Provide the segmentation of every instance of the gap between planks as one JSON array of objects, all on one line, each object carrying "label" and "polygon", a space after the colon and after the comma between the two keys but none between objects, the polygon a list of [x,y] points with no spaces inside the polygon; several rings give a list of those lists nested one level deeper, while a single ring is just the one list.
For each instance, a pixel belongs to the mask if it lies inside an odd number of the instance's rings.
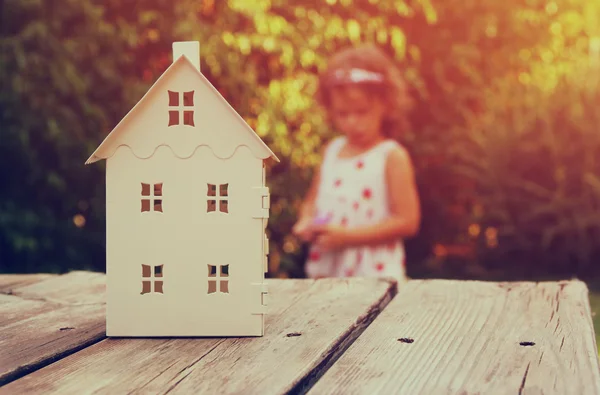
[{"label": "gap between planks", "polygon": [[103,273],[79,271],[74,271],[63,275],[26,275],[10,276],[0,275],[0,284],[7,286],[0,294],[0,330],[2,334],[0,338],[0,385],[4,385],[85,348],[105,338],[105,310],[104,305],[105,277]]},{"label": "gap between planks", "polygon": [[[568,290],[567,298],[562,304],[559,296],[568,284],[563,282],[555,285],[559,289],[554,292],[546,288],[553,284],[533,283],[520,283],[496,284],[497,287],[505,290],[507,294],[520,294],[524,297],[519,309],[524,312],[530,308],[540,309],[548,312],[544,327],[552,331],[552,336],[549,332],[540,339],[537,335],[538,340],[535,345],[539,346],[548,342],[547,336],[555,337],[560,336],[561,340],[560,345],[557,345],[558,349],[546,353],[542,350],[534,363],[529,360],[518,377],[518,384],[514,387],[517,392],[527,393],[533,389],[531,386],[531,380],[535,380],[539,385],[540,373],[535,370],[539,366],[556,360],[556,355],[560,354],[569,343],[564,341],[566,336],[562,333],[566,329],[570,333],[577,327],[571,322],[572,316],[565,319],[564,308],[565,301],[568,305],[570,299],[575,294],[581,295],[577,289]],[[340,364],[335,362],[341,358],[344,366],[348,366],[347,358],[356,353],[355,348],[367,341],[364,334],[361,336],[366,327],[367,331],[366,337],[370,336],[370,331],[377,327],[382,327],[392,305],[387,308],[374,324],[369,327],[368,326],[387,305],[386,298],[388,302],[394,298],[395,294],[395,290],[386,294],[380,305],[379,309],[372,310],[364,317],[357,319],[354,328],[350,327],[340,335],[338,341],[324,350],[321,356],[321,360],[305,375],[298,378],[283,392],[292,393],[303,393],[312,389],[314,384],[318,384],[314,388],[317,393],[327,387],[326,383],[331,381],[331,373],[339,374]],[[223,355],[230,353],[231,348],[244,347],[248,340],[242,339],[229,339],[227,347],[221,345],[225,340],[219,339],[208,351],[199,358],[191,361],[180,370],[176,380],[169,385],[166,392],[173,391],[182,390],[181,385],[187,384],[194,379],[194,370],[203,369],[198,366],[206,362],[203,359],[211,358],[212,352],[217,356],[212,360],[207,363],[214,363],[215,359]],[[487,375],[484,382],[490,383],[489,380],[499,374],[509,375],[515,378],[515,373],[514,368],[508,368],[499,364],[488,361],[487,365],[490,369],[485,373],[480,366],[471,365],[471,372],[481,374],[492,374],[492,376]],[[535,332],[527,331],[510,330],[508,336],[516,340],[518,338],[522,340],[536,340]],[[578,311],[584,319],[589,319],[589,306],[587,300],[579,300],[585,305],[575,302],[576,310],[583,309],[582,311]],[[450,336],[447,332],[453,329],[446,323],[444,328],[432,328],[428,333],[423,333],[421,337],[438,333],[446,333],[446,337]],[[146,385],[152,386],[152,382],[171,369],[178,362],[176,361],[159,371]],[[485,296],[489,292],[482,290],[471,292],[471,296],[476,296],[475,299],[471,299],[473,303],[477,304],[477,297]],[[481,332],[475,328],[481,324],[477,321],[469,320],[471,325],[469,330],[471,334],[477,334]],[[413,280],[408,288],[426,283],[434,284],[437,280],[424,280],[426,281]],[[442,302],[435,292],[429,292],[428,299],[435,304]],[[541,287],[540,292],[543,298],[532,298],[531,292],[523,292],[534,290],[539,286]],[[356,386],[354,380],[343,380],[347,382],[342,387],[350,385],[356,392],[360,386]],[[492,344],[485,343],[482,352],[491,347],[499,340],[496,338],[491,338]],[[82,350],[71,357],[77,357],[89,350],[90,347],[85,346],[78,348]],[[473,282],[461,282],[461,289],[465,287],[470,287],[477,284]],[[302,302],[300,299],[294,299],[286,309],[293,309],[294,304]],[[360,355],[369,355],[369,350],[362,349]],[[399,343],[403,343],[414,344],[408,338]],[[434,384],[441,379],[434,378],[429,384]],[[557,382],[556,377],[553,385],[561,387],[561,383]],[[240,360],[240,356],[233,361],[233,367]],[[524,354],[520,353],[518,357],[523,363]],[[595,351],[595,339],[592,338],[591,341]],[[457,288],[456,292],[450,292],[456,296],[460,293]],[[453,387],[457,384],[456,379],[449,387]],[[393,306],[398,305],[398,300],[394,300]],[[449,311],[453,311],[454,306],[449,306]],[[61,364],[64,360],[56,362],[57,365]],[[110,339],[100,343],[110,342]],[[531,347],[522,347],[522,349],[528,349]],[[419,340],[423,339],[418,339],[416,345],[419,345]],[[53,362],[49,358],[47,363]],[[526,321],[531,323],[531,318]],[[464,344],[464,339],[459,343]],[[571,364],[568,369],[573,369]],[[108,348],[114,348],[115,344]],[[365,366],[365,360],[361,363]],[[442,284],[442,280],[437,283]],[[329,369],[333,364],[333,369]],[[282,280],[285,281],[294,281],[292,280]],[[544,307],[547,302],[548,306]],[[348,352],[344,351],[349,348]]]},{"label": "gap between planks", "polygon": [[343,354],[387,306],[394,298],[398,291],[398,281],[392,280],[390,289],[378,303],[374,304],[364,317],[359,317],[356,323],[345,332],[340,338],[337,344],[327,350],[323,359],[312,372],[301,379],[287,392],[290,394],[306,394],[314,385]]},{"label": "gap between planks", "polygon": [[[5,388],[7,393],[34,392],[94,391],[107,392],[116,391],[185,393],[202,391],[212,386],[226,392],[224,386],[232,390],[249,389],[256,393],[290,393],[306,392],[375,318],[396,293],[396,283],[391,280],[356,279],[293,280],[276,280],[271,293],[280,295],[273,300],[264,338],[190,339],[106,339],[11,383]],[[286,372],[274,376],[272,372],[286,365]],[[301,336],[293,336],[298,330]],[[230,370],[236,373],[230,377]],[[235,370],[235,365],[243,368]]]},{"label": "gap between planks", "polygon": [[398,295],[378,317],[315,385],[309,393],[321,394],[340,393],[369,394],[474,394],[478,393],[525,394],[600,394],[600,371],[586,284],[579,281],[524,283],[465,282],[446,280],[416,280],[399,289]]}]

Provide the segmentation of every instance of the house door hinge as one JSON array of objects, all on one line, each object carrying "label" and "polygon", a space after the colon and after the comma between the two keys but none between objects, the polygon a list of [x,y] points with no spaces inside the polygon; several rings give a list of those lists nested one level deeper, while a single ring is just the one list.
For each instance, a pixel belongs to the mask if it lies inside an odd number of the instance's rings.
[{"label": "house door hinge", "polygon": [[254,200],[258,206],[252,218],[269,218],[270,198],[269,187],[254,187],[253,190],[255,196]]},{"label": "house door hinge", "polygon": [[262,306],[267,306],[267,297],[268,293],[266,292],[265,292],[261,294],[262,296],[261,300]]},{"label": "house door hinge", "polygon": [[265,234],[264,239],[264,244],[263,249],[264,255],[263,253],[264,267],[264,272],[267,273],[268,271],[268,265],[269,245],[269,239],[268,239]]},{"label": "house door hinge", "polygon": [[264,283],[253,283],[252,286],[255,287],[259,296],[257,306],[253,314],[266,314],[267,299],[268,291],[268,284]]}]

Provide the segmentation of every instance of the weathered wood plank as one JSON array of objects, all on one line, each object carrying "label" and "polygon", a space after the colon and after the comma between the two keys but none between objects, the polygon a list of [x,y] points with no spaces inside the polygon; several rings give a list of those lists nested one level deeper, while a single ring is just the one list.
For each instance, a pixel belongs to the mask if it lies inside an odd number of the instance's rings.
[{"label": "weathered wood plank", "polygon": [[12,289],[23,286],[35,283],[57,275],[51,274],[2,274],[0,277],[0,293],[11,293]]},{"label": "weathered wood plank", "polygon": [[0,294],[0,385],[10,381],[102,339],[105,332],[105,307],[104,303],[105,283],[104,275],[100,273],[82,272],[74,272],[59,276],[53,276],[41,281],[13,289],[10,295]]},{"label": "weathered wood plank", "polygon": [[395,283],[373,279],[326,279],[317,281],[307,280],[269,280],[269,313],[265,320],[265,336],[260,338],[150,339],[107,339],[11,383],[0,389],[0,393],[51,393],[70,394],[93,393],[218,393],[279,394],[292,391],[296,393],[310,386],[333,361],[362,331],[391,299],[395,290]]},{"label": "weathered wood plank", "polygon": [[12,290],[12,295],[21,296],[28,299],[37,299],[57,303],[75,305],[105,303],[106,279],[105,273],[82,271],[73,271],[64,275],[52,277],[45,280],[21,287]]},{"label": "weathered wood plank", "polygon": [[600,394],[600,375],[593,328],[585,283],[576,281],[555,283],[494,283],[431,280],[427,281],[413,281],[402,287],[395,298],[375,321],[309,392],[317,394],[338,393],[375,394]]}]

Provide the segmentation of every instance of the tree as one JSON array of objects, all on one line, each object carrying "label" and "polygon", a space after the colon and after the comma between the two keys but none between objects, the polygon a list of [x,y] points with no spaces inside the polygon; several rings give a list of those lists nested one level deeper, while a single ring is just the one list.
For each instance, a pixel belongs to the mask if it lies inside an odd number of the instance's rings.
[{"label": "tree", "polygon": [[[425,216],[421,234],[409,244],[409,263],[415,272],[438,268],[440,246],[464,245],[473,254],[475,244],[467,231],[474,221],[470,214],[480,209],[475,195],[482,192],[478,179],[464,174],[464,158],[470,155],[483,122],[512,103],[511,93],[523,85],[550,81],[547,76],[572,64],[569,53],[583,53],[597,21],[584,19],[591,6],[581,1],[452,2],[327,0],[319,2],[305,0],[207,1],[116,1],[66,0],[62,3],[12,0],[1,3],[0,50],[1,83],[10,88],[0,91],[0,121],[3,126],[0,159],[13,170],[0,176],[0,271],[61,271],[70,268],[104,269],[104,174],[102,166],[83,167],[85,159],[171,62],[171,42],[179,40],[200,40],[203,73],[283,160],[268,169],[272,198],[270,228],[272,272],[276,275],[302,275],[301,248],[289,232],[314,167],[319,164],[319,147],[334,134],[313,98],[316,87],[316,74],[323,68],[330,53],[345,46],[367,41],[377,43],[397,60],[418,103],[411,117],[413,129],[402,138],[414,157]],[[434,264],[430,267],[421,264],[425,260]],[[544,95],[555,88],[547,86]],[[492,103],[490,97],[503,98]]]}]

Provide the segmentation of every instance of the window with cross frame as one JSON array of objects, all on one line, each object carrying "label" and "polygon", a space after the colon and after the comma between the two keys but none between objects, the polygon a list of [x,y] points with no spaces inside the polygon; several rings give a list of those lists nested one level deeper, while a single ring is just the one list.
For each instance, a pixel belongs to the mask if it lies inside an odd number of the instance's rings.
[{"label": "window with cross frame", "polygon": [[162,199],[163,183],[152,184],[145,183],[141,183],[142,189],[141,194],[142,198],[141,201],[141,212],[148,212],[150,211],[163,212],[162,203]]},{"label": "window with cross frame", "polygon": [[228,184],[219,184],[217,190],[217,185],[213,184],[208,184],[207,201],[207,212],[212,212],[216,211],[217,201],[219,204],[219,211],[224,213],[228,213]]},{"label": "window with cross frame", "polygon": [[193,109],[194,103],[194,91],[182,92],[168,90],[169,100],[169,121],[168,126],[180,125],[182,121],[183,125],[194,126],[194,113]]},{"label": "window with cross frame", "polygon": [[154,266],[146,265],[142,264],[142,295],[147,294],[152,292],[157,293],[163,294],[163,265],[158,265]]},{"label": "window with cross frame", "polygon": [[224,293],[229,293],[228,281],[229,273],[229,265],[208,265],[208,294],[219,292]]}]

